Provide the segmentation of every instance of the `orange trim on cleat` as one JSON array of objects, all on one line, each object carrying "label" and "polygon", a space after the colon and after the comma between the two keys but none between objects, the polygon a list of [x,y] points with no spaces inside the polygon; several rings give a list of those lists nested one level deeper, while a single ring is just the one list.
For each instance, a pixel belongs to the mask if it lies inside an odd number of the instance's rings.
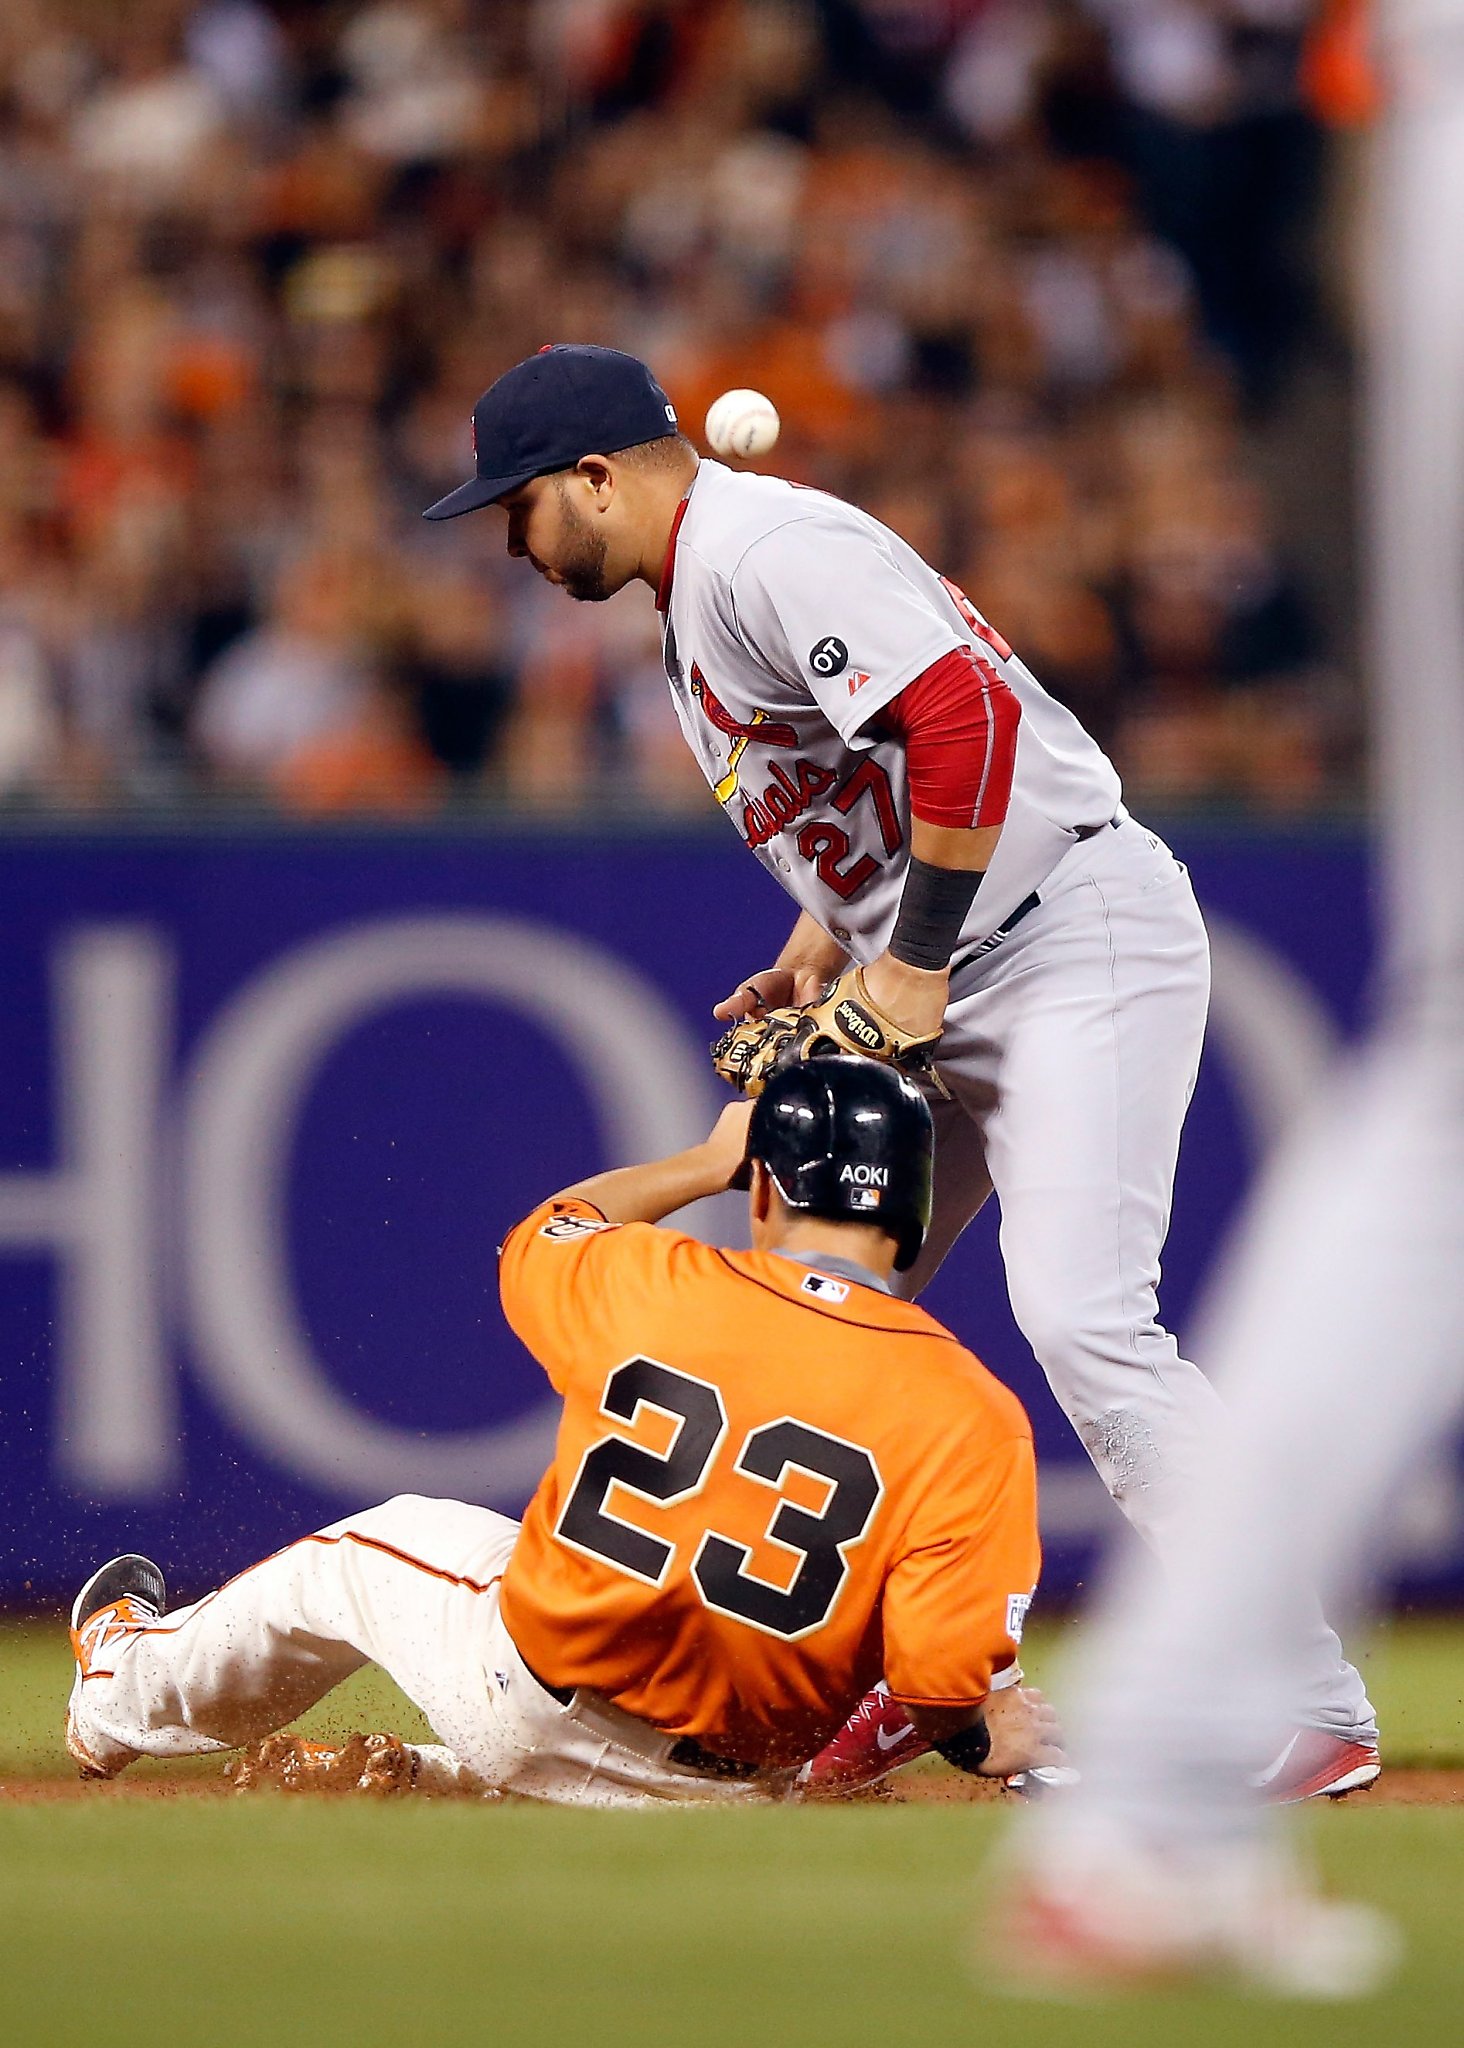
[{"label": "orange trim on cleat", "polygon": [[96,1661],[101,1652],[111,1644],[124,1640],[157,1622],[156,1612],[149,1603],[126,1596],[100,1609],[78,1628],[72,1627],[69,1632],[73,1653],[83,1678],[112,1675],[97,1669]]}]

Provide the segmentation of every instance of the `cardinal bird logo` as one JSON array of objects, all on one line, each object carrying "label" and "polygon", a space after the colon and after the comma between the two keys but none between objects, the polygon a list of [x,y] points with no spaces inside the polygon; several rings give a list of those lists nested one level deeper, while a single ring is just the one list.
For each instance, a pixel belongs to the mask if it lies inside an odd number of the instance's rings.
[{"label": "cardinal bird logo", "polygon": [[731,740],[726,775],[714,786],[718,804],[727,802],[737,787],[737,765],[754,735],[761,745],[790,748],[798,746],[798,734],[792,725],[773,721],[760,709],[755,710],[750,721],[739,721],[721,704],[694,661],[690,671],[691,690],[711,724]]}]

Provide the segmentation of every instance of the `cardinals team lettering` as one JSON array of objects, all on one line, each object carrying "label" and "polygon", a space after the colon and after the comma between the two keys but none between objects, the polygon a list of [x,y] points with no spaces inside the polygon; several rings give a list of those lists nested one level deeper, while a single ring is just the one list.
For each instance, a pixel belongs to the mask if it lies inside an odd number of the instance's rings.
[{"label": "cardinals team lettering", "polygon": [[799,758],[791,764],[791,775],[780,762],[773,770],[772,778],[761,797],[749,794],[744,805],[742,823],[747,842],[753,849],[765,845],[833,786],[837,778],[835,772],[805,758]]},{"label": "cardinals team lettering", "polygon": [[[903,845],[903,832],[887,772],[867,754],[839,786],[836,772],[804,757],[774,767],[771,779],[761,795],[746,794],[741,821],[747,844],[757,850],[767,845],[832,789],[829,801],[834,811],[847,817],[862,798],[869,798],[887,860],[896,856]],[[880,869],[883,863],[870,851],[855,855],[849,834],[830,820],[810,820],[800,827],[794,840],[799,855],[814,866],[821,882],[844,902],[856,895]],[[724,802],[737,786],[734,772],[725,791],[719,786],[718,795]]]}]

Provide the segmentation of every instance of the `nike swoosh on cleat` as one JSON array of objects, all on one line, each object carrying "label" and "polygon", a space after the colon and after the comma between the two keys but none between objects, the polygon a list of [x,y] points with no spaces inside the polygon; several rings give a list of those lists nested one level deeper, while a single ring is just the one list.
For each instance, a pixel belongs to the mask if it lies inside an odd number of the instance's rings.
[{"label": "nike swoosh on cleat", "polygon": [[908,1724],[895,1734],[887,1737],[884,1729],[876,1729],[876,1741],[880,1751],[888,1751],[904,1741],[915,1732],[913,1724]]},{"label": "nike swoosh on cleat", "polygon": [[1257,1789],[1264,1787],[1275,1780],[1288,1762],[1300,1738],[1300,1730],[1290,1740],[1280,1754],[1268,1768],[1253,1777],[1252,1782]]}]

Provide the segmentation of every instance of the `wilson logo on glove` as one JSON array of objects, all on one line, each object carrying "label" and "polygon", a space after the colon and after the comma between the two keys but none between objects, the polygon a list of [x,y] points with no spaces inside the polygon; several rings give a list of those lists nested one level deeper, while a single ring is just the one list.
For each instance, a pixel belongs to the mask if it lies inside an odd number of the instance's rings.
[{"label": "wilson logo on glove", "polygon": [[871,1054],[876,1055],[883,1053],[886,1045],[885,1035],[869,1015],[851,1000],[845,999],[838,1004],[834,1012],[833,1025]]}]

